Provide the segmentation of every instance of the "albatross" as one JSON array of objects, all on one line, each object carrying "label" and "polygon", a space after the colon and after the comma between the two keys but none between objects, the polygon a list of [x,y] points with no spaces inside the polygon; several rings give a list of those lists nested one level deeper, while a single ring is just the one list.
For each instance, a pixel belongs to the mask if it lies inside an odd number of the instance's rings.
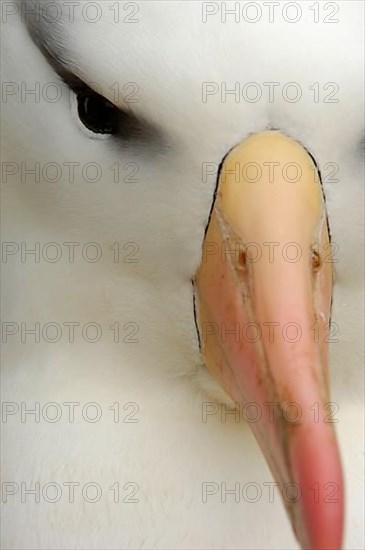
[{"label": "albatross", "polygon": [[24,549],[179,548],[307,548],[314,549],[363,548],[363,199],[362,150],[364,145],[362,24],[363,6],[360,2],[315,3],[195,2],[75,2],[28,0],[2,3],[3,116],[2,167],[3,201],[3,425],[3,547]]}]

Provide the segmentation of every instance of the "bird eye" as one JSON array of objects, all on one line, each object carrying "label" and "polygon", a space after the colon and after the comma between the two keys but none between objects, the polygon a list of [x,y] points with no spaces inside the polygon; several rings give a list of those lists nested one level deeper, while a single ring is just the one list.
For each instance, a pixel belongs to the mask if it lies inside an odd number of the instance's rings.
[{"label": "bird eye", "polygon": [[90,90],[77,94],[78,110],[78,114],[81,121],[86,128],[96,134],[105,134],[114,135],[118,133],[119,129],[120,112],[112,103],[102,96]]}]

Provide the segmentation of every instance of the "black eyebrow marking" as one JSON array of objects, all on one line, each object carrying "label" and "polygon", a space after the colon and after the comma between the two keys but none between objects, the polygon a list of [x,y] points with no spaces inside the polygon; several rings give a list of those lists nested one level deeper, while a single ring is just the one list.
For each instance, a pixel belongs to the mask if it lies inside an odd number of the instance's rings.
[{"label": "black eyebrow marking", "polygon": [[121,108],[110,101],[105,96],[100,94],[97,90],[75,74],[80,71],[80,67],[74,62],[62,36],[62,26],[59,22],[53,23],[49,22],[42,15],[39,2],[33,2],[33,0],[26,0],[33,6],[36,16],[26,18],[25,24],[31,39],[41,52],[49,65],[61,79],[77,96],[88,95],[98,96],[102,99],[114,105],[116,114],[119,118],[119,132],[112,137],[121,140],[122,143],[134,141],[165,150],[169,147],[161,128],[152,123],[143,117],[137,116],[128,108]]}]

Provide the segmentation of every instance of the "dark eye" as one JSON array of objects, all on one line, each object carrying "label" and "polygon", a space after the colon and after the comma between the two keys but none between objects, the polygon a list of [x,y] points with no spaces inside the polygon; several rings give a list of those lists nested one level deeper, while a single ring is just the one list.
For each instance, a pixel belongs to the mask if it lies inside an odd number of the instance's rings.
[{"label": "dark eye", "polygon": [[113,135],[117,134],[119,130],[120,112],[112,103],[102,96],[90,90],[88,90],[77,95],[78,107],[78,114],[81,121],[89,130],[97,134],[108,134]]}]

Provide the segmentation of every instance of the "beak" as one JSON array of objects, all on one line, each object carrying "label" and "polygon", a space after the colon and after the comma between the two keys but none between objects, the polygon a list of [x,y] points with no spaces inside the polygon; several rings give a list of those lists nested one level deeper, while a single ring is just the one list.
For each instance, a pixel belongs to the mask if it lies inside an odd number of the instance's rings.
[{"label": "beak", "polygon": [[319,175],[312,159],[301,145],[280,133],[272,131],[252,136],[231,151],[222,163],[215,200],[204,241],[202,261],[195,280],[199,332],[202,350],[207,367],[238,406],[254,404],[260,418],[250,424],[276,480],[284,490],[284,502],[300,546],[314,550],[341,548],[343,532],[343,477],[329,400],[328,359],[329,324],[332,292],[332,268],[326,211]]}]

